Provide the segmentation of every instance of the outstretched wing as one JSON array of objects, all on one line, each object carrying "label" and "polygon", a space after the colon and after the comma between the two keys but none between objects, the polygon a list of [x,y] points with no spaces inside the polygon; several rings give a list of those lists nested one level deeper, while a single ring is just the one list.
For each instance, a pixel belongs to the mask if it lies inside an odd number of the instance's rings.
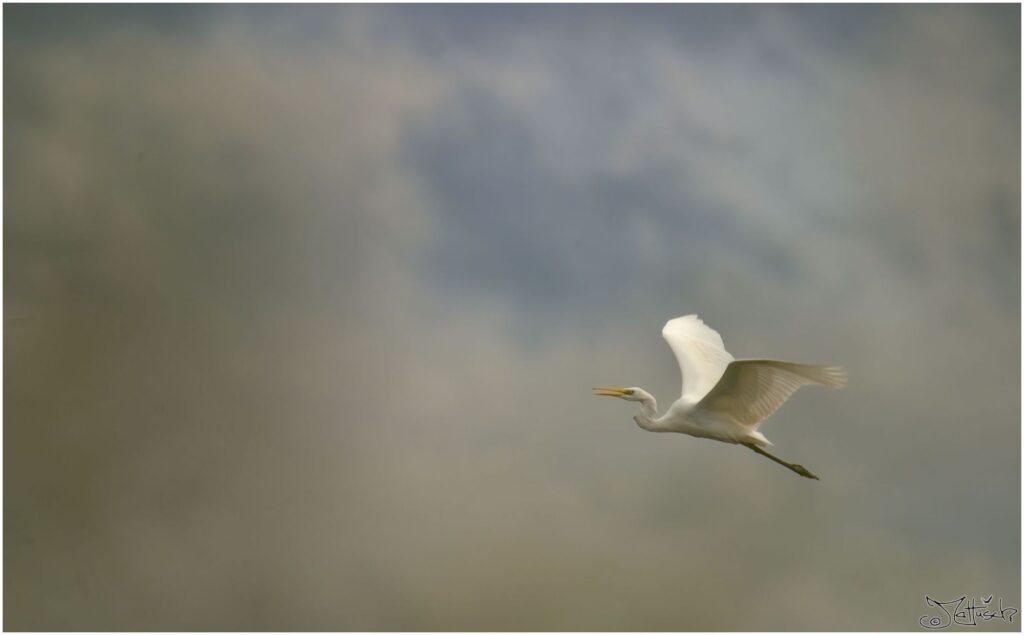
[{"label": "outstretched wing", "polygon": [[725,349],[721,336],[716,331],[705,325],[695,314],[668,320],[661,333],[676,357],[682,374],[682,391],[681,399],[694,403],[700,401],[716,384],[722,376],[730,362],[734,359]]},{"label": "outstretched wing", "polygon": [[775,412],[799,387],[806,385],[822,385],[834,388],[846,387],[846,370],[838,366],[818,366],[770,360],[737,360],[729,363],[717,384],[711,390],[698,404],[699,408],[725,414],[743,425],[754,426]]}]

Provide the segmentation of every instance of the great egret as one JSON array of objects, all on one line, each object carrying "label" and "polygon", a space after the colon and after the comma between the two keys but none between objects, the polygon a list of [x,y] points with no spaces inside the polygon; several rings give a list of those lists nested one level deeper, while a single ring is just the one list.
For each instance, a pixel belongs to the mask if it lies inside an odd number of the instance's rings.
[{"label": "great egret", "polygon": [[682,394],[662,416],[658,417],[656,399],[643,389],[636,387],[623,388],[605,387],[592,389],[595,395],[618,397],[625,400],[639,402],[641,412],[633,418],[642,429],[654,432],[675,432],[744,446],[792,470],[803,477],[818,480],[817,476],[802,466],[784,461],[763,449],[773,444],[758,430],[761,423],[783,404],[800,387],[806,385],[822,385],[834,388],[846,387],[846,372],[841,366],[821,366],[762,359],[736,360],[725,349],[721,336],[694,314],[669,320],[661,332],[676,357],[682,374]]}]

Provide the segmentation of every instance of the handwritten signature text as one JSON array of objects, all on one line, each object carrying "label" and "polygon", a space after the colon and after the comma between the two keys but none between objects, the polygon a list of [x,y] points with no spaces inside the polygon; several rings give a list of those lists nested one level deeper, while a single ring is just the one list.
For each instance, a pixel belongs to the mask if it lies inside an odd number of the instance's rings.
[{"label": "handwritten signature text", "polygon": [[956,599],[947,601],[938,601],[926,595],[926,601],[928,605],[934,607],[938,610],[938,614],[930,616],[926,615],[920,618],[919,623],[922,627],[932,630],[944,629],[954,624],[965,626],[976,626],[980,623],[986,623],[995,619],[1013,623],[1013,618],[1018,612],[1017,608],[1003,606],[1003,601],[1000,597],[997,602],[998,608],[992,604],[993,596],[983,597],[979,603],[977,598],[962,596]]}]

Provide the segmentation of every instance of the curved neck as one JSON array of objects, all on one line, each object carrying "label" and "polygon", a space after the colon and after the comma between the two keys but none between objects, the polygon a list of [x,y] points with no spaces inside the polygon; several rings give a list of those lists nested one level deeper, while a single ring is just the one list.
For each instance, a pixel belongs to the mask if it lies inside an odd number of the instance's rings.
[{"label": "curved neck", "polygon": [[657,426],[654,420],[657,418],[657,403],[653,396],[643,398],[639,401],[640,407],[640,413],[633,418],[639,426],[646,430],[655,430]]}]

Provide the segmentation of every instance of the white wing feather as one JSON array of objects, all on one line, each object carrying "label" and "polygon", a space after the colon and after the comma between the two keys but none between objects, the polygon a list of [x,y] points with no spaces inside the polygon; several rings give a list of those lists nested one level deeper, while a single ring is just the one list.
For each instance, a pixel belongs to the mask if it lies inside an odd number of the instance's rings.
[{"label": "white wing feather", "polygon": [[695,314],[668,320],[662,331],[663,337],[669,345],[676,357],[682,374],[682,392],[681,399],[695,404],[709,393],[723,375],[728,365],[734,358],[725,349],[721,336],[714,330],[707,326]]},{"label": "white wing feather", "polygon": [[730,362],[718,382],[696,407],[723,414],[744,425],[755,426],[773,413],[800,387],[806,385],[822,385],[834,388],[846,387],[846,371],[840,366],[818,366],[770,360],[739,360]]}]

